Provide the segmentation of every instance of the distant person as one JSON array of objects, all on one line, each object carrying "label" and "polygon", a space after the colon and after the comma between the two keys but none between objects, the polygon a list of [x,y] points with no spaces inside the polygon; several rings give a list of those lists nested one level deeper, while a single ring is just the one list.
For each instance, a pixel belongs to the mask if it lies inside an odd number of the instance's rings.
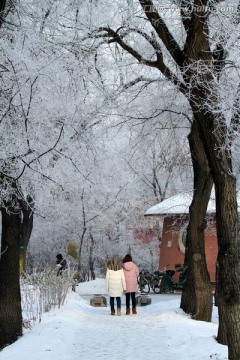
[{"label": "distant person", "polygon": [[108,293],[110,297],[110,301],[111,315],[115,315],[115,306],[114,302],[116,297],[117,309],[117,315],[120,316],[121,314],[121,297],[123,293],[124,290],[126,290],[126,286],[125,279],[122,267],[120,261],[117,260],[113,258],[107,261],[107,267],[105,284],[106,290]]},{"label": "distant person", "polygon": [[61,275],[63,270],[66,270],[67,268],[67,264],[66,259],[63,258],[62,254],[58,254],[56,257],[56,266],[58,270],[57,272],[57,276]]},{"label": "distant person", "polygon": [[131,298],[132,308],[132,314],[137,314],[136,307],[136,299],[135,294],[138,290],[138,283],[137,278],[138,280],[139,271],[138,267],[132,262],[132,257],[129,253],[124,257],[123,262],[123,269],[125,277],[126,285],[126,293],[125,291],[126,299],[126,315],[130,315],[130,300]]}]

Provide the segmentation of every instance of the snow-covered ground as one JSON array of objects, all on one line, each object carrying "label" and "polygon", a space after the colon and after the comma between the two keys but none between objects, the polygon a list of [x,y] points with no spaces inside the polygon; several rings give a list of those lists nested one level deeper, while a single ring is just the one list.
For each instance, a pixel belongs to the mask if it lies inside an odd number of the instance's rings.
[{"label": "snow-covered ground", "polygon": [[109,301],[107,307],[92,307],[87,299],[82,297],[83,294],[104,294],[104,279],[95,279],[97,280],[79,284],[76,293],[70,291],[66,303],[62,308],[53,310],[44,314],[41,323],[37,324],[30,330],[26,330],[20,340],[0,351],[0,360],[59,360],[93,360],[97,359],[106,360],[188,360],[227,360],[227,347],[217,343],[215,339],[217,332],[217,308],[214,307],[212,323],[208,323],[191,320],[179,307],[179,296],[170,300],[166,295],[166,301],[156,301],[157,297],[150,305],[137,307],[138,315],[125,316],[125,306],[122,307],[122,316],[110,316]]}]

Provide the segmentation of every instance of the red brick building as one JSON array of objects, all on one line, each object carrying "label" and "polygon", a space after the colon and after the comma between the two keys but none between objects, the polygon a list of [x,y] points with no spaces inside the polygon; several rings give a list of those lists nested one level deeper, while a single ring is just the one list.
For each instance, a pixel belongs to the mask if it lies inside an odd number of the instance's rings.
[{"label": "red brick building", "polygon": [[[186,230],[188,222],[188,212],[192,199],[192,194],[187,193],[183,193],[165,200],[146,211],[145,216],[155,216],[163,218],[163,222],[161,246],[160,252],[159,269],[163,270],[166,265],[168,265],[167,269],[171,269],[175,270],[175,265],[184,263],[185,244],[186,234]],[[215,272],[217,253],[217,242],[215,218],[215,200],[211,199],[208,206],[207,215],[208,224],[205,230],[205,245],[207,265],[211,280],[213,283],[215,280]],[[179,273],[174,274],[174,280],[177,281]]]}]

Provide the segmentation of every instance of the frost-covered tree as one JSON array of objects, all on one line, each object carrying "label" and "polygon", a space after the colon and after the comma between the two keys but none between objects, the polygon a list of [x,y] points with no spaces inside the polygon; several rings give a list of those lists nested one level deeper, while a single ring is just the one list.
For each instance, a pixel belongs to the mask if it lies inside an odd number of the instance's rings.
[{"label": "frost-covered tree", "polygon": [[[164,77],[159,75],[161,60],[160,36],[145,18],[139,18],[134,15],[142,10],[138,1],[117,2],[109,6],[108,1],[68,1],[39,3],[35,0],[16,2],[16,11],[12,11],[8,22],[1,31],[2,50],[1,57],[3,68],[1,83],[4,95],[1,99],[1,130],[3,146],[1,150],[2,168],[5,176],[18,182],[24,199],[30,194],[34,204],[33,244],[30,244],[29,255],[33,267],[40,269],[54,261],[56,248],[66,253],[68,240],[73,240],[79,245],[80,259],[79,266],[93,272],[95,264],[101,264],[105,257],[117,254],[121,257],[133,246],[132,224],[137,227],[136,212],[142,213],[153,197],[158,201],[163,198],[166,191],[174,191],[182,182],[174,179],[180,169],[179,162],[185,162],[186,145],[181,149],[186,140],[182,139],[193,119],[188,114],[191,105],[186,100],[185,86],[180,69],[171,59],[171,46],[164,54],[169,62],[169,67],[160,68]],[[167,140],[169,147],[174,145],[173,156],[165,149]],[[136,254],[143,255],[148,252],[136,247]],[[137,49],[134,53],[129,52],[128,42]],[[162,130],[167,128],[171,138],[170,142]],[[182,27],[177,39],[181,41]],[[92,33],[93,26],[99,30]],[[141,51],[143,58],[137,56]],[[103,28],[108,23],[111,27]],[[170,182],[169,173],[173,175]]]},{"label": "frost-covered tree", "polygon": [[[1,294],[0,310],[1,324],[1,346],[13,342],[21,333],[22,329],[19,280],[19,250],[28,243],[32,228],[33,204],[37,193],[41,191],[44,181],[57,182],[51,175],[52,168],[48,162],[54,149],[56,150],[55,157],[51,161],[56,161],[62,148],[56,148],[63,134],[63,129],[69,118],[73,118],[77,108],[74,95],[79,95],[67,91],[71,78],[63,54],[60,62],[58,50],[49,45],[47,41],[41,37],[42,28],[37,26],[39,13],[34,17],[27,11],[23,11],[22,4],[12,2],[6,3],[11,5],[5,8],[1,15],[7,14],[7,17],[1,17],[2,22],[1,35],[1,102],[0,106],[1,114],[0,126],[1,130],[1,157],[0,198],[2,227],[0,272]],[[61,79],[57,76],[58,65],[62,70]],[[61,187],[61,181],[57,186]],[[60,83],[65,80],[64,85]],[[25,254],[25,249],[21,252]]]},{"label": "frost-covered tree", "polygon": [[[147,0],[129,1],[127,10],[123,11],[121,4],[115,4],[115,10],[117,15],[117,5],[121,11],[121,17],[116,16],[103,23],[102,17],[99,22],[99,27],[88,36],[93,38],[93,44],[97,47],[98,39],[107,47],[113,48],[116,44],[128,54],[125,64],[129,63],[131,68],[133,81],[138,73],[138,79],[144,80],[139,74],[139,69],[143,69],[145,76],[147,67],[152,75],[160,72],[179,92],[179,96],[183,96],[192,113],[192,123],[196,124],[198,137],[202,144],[200,149],[195,141],[194,145],[198,151],[204,150],[214,183],[216,191],[216,218],[217,222],[219,250],[218,259],[219,271],[218,286],[220,323],[218,337],[219,341],[229,345],[229,359],[238,359],[240,354],[238,336],[239,290],[239,231],[236,196],[236,179],[233,173],[232,158],[233,141],[238,132],[239,106],[238,44],[239,15],[237,11],[239,5],[237,1],[226,2],[222,1],[179,1],[159,2]],[[193,253],[196,265],[204,264],[204,252],[203,254],[200,238]],[[196,188],[195,192],[200,190],[204,202],[201,213],[203,214],[210,192],[210,184],[206,193],[204,188]],[[201,267],[205,276],[198,273],[198,279],[209,288],[206,271],[206,266]],[[209,177],[207,167],[205,176]],[[105,4],[98,3],[98,7]]]}]

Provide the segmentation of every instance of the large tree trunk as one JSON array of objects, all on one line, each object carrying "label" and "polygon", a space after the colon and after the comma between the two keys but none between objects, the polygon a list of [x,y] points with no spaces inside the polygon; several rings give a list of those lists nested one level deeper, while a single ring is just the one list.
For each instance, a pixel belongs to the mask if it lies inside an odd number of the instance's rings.
[{"label": "large tree trunk", "polygon": [[21,302],[19,278],[19,243],[20,239],[19,235],[21,219],[18,211],[16,212],[11,208],[8,213],[5,208],[1,208],[2,218],[2,253],[0,263],[0,342],[0,348],[12,343],[18,339],[18,337],[22,335],[22,319]]},{"label": "large tree trunk", "polygon": [[227,136],[227,129],[223,122],[220,127],[219,119],[212,114],[205,114],[198,114],[198,121],[201,126],[201,132],[205,139],[205,147],[211,169],[213,179],[215,184],[216,196],[216,213],[217,233],[219,250],[218,255],[218,281],[217,285],[219,318],[219,322],[218,341],[229,346],[229,360],[240,360],[240,263],[239,258],[240,250],[239,227],[237,206],[236,185],[236,180],[232,172],[232,163],[229,151],[224,140]]},{"label": "large tree trunk", "polygon": [[[218,246],[219,250],[217,259],[218,267],[217,287],[218,299],[219,321],[219,328],[217,340],[221,343],[229,346],[229,360],[240,360],[240,354],[240,268],[239,255],[240,251],[239,230],[236,195],[236,181],[232,171],[232,163],[230,147],[228,143],[228,131],[224,117],[219,111],[218,96],[217,85],[216,80],[220,75],[213,63],[212,53],[209,44],[207,17],[203,10],[203,14],[196,14],[193,12],[186,42],[185,51],[186,59],[184,76],[185,80],[189,85],[189,100],[194,116],[195,121],[197,121],[212,177],[215,185],[216,203],[216,217]],[[200,2],[196,0],[195,5],[207,5],[207,1]]]},{"label": "large tree trunk", "polygon": [[218,262],[217,302],[218,300],[219,318],[218,341],[223,344],[228,344],[229,348],[229,359],[240,359],[240,293],[239,289],[240,285],[240,269],[239,254],[240,254],[238,221],[236,197],[236,188],[235,180],[232,179],[226,180],[222,184],[220,181],[217,187],[216,185],[216,199],[217,213],[216,211],[218,241],[219,245]]},{"label": "large tree trunk", "polygon": [[28,195],[26,200],[24,199],[20,200],[21,205],[22,207],[21,209],[22,217],[20,229],[20,274],[24,273],[26,269],[26,254],[33,227],[33,211],[32,209],[34,204],[33,203],[32,198]]},{"label": "large tree trunk", "polygon": [[[3,347],[16,341],[18,337],[22,335],[22,318],[21,299],[19,279],[19,256],[20,234],[20,227],[21,219],[19,213],[19,211],[14,209],[10,206],[7,213],[6,208],[1,207],[2,221],[1,253],[0,258],[0,349]],[[6,7],[6,0],[0,0],[0,26],[1,28],[6,15],[4,11]]]},{"label": "large tree trunk", "polygon": [[180,307],[186,312],[191,314],[194,319],[211,322],[212,314],[212,289],[209,275],[206,263],[205,251],[204,232],[206,225],[206,212],[210,196],[213,183],[204,149],[199,134],[197,123],[194,121],[189,137],[189,141],[192,159],[194,174],[194,188],[193,199],[189,211],[189,224],[187,230],[187,234],[185,260],[187,267],[187,280],[183,290]]},{"label": "large tree trunk", "polygon": [[[229,351],[229,360],[240,360],[240,323],[239,319],[240,307],[240,268],[239,255],[240,251],[239,232],[236,192],[236,181],[232,171],[232,163],[230,147],[228,143],[228,131],[225,119],[218,111],[213,111],[218,108],[218,100],[217,91],[214,87],[216,83],[214,77],[212,63],[211,52],[209,48],[206,24],[203,24],[200,19],[195,19],[193,31],[195,35],[189,39],[186,48],[186,53],[191,60],[187,67],[185,74],[185,79],[191,86],[191,91],[189,94],[189,100],[194,116],[195,121],[198,123],[200,134],[204,147],[213,180],[215,185],[216,203],[216,216],[218,247],[218,270],[217,285],[219,320],[218,341],[223,344],[228,345]],[[199,47],[205,55],[201,61],[201,66],[199,67]],[[201,70],[196,78],[197,69],[194,64],[193,60],[198,60],[197,66]],[[194,77],[197,82],[193,81]]]}]

